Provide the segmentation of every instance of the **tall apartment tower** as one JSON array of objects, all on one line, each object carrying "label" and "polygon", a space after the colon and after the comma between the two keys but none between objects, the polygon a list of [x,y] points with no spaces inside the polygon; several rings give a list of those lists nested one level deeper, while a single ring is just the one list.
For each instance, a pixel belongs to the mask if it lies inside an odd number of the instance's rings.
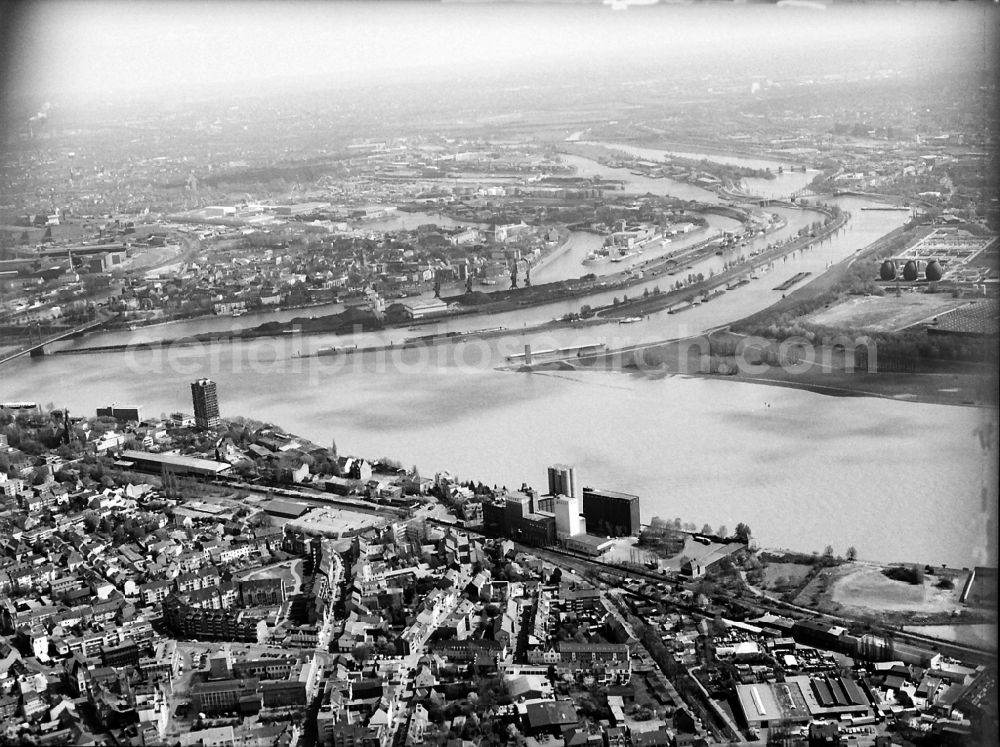
[{"label": "tall apartment tower", "polygon": [[578,498],[577,488],[574,468],[566,465],[553,465],[548,468],[548,482],[549,494],[554,495],[562,495],[572,498]]},{"label": "tall apartment tower", "polygon": [[218,404],[216,383],[209,379],[200,379],[191,383],[194,411],[196,426],[200,428],[210,428],[216,426],[220,423],[220,417]]}]

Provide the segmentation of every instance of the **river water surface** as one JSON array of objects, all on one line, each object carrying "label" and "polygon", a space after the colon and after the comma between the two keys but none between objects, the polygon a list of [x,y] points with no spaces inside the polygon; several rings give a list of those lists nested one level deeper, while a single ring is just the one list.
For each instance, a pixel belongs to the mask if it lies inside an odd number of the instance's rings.
[{"label": "river water surface", "polygon": [[984,417],[982,410],[867,398],[835,398],[792,389],[685,377],[645,378],[632,374],[600,372],[533,374],[503,372],[480,366],[473,355],[465,366],[433,358],[380,362],[372,358],[343,363],[347,357],[273,360],[253,346],[216,346],[210,350],[186,350],[166,362],[152,355],[61,356],[20,360],[4,371],[4,398],[55,402],[83,415],[109,403],[140,405],[148,416],[190,408],[190,381],[205,374],[217,380],[223,415],[247,415],[278,424],[325,445],[335,438],[341,453],[392,457],[419,466],[424,475],[446,468],[465,478],[514,487],[524,481],[544,489],[546,465],[559,462],[576,464],[580,483],[640,494],[644,522],[655,515],[731,527],[741,520],[749,524],[761,543],[810,551],[831,543],[840,554],[853,544],[862,558],[887,561],[906,560],[964,566],[987,561],[987,516],[982,498],[996,456],[982,452],[975,431]]},{"label": "river water surface", "polygon": [[[494,370],[527,342],[535,349],[602,342],[612,345],[681,337],[736,320],[781,298],[774,286],[799,271],[816,274],[903,223],[905,214],[862,210],[863,200],[837,200],[852,216],[847,228],[829,240],[778,263],[759,279],[680,315],[656,314],[636,324],[524,332],[522,328],[623,295],[620,289],[501,314],[444,320],[417,330],[396,329],[350,335],[296,336],[165,350],[23,358],[3,367],[3,399],[51,402],[83,415],[111,402],[141,406],[147,416],[191,408],[189,381],[205,375],[217,380],[222,415],[245,415],[273,422],[325,445],[334,437],[342,453],[392,457],[419,466],[423,474],[446,468],[463,478],[515,487],[524,481],[544,489],[546,465],[558,462],[575,463],[581,484],[640,494],[644,522],[655,515],[717,526],[748,522],[761,544],[811,550],[856,548],[861,558],[885,561],[909,560],[958,566],[997,562],[987,538],[996,526],[993,467],[997,455],[983,451],[977,434],[985,419],[995,427],[995,411],[869,398],[836,398],[793,389],[679,376],[655,377],[613,372],[515,373]],[[366,354],[300,358],[294,356],[331,345],[400,344],[406,338],[434,331],[466,331],[501,326],[511,333],[503,338]],[[94,336],[71,345],[117,344],[206,331],[200,321]],[[789,223],[784,236],[817,219],[815,212],[777,209]],[[631,295],[675,281],[664,275],[623,291]],[[582,247],[569,246],[563,271],[569,275]],[[646,180],[662,194],[675,189],[669,180]]]}]

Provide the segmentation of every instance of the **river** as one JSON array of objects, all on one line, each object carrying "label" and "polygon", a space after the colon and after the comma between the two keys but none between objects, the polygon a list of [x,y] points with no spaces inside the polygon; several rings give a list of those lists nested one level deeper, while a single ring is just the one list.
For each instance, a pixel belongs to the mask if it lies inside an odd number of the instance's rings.
[{"label": "river", "polygon": [[650,242],[643,247],[642,253],[627,258],[620,262],[605,261],[597,264],[583,264],[590,251],[598,249],[603,245],[603,236],[583,231],[571,232],[566,242],[530,272],[533,284],[539,284],[577,278],[589,273],[601,276],[619,273],[630,267],[636,267],[665,255],[685,248],[726,231],[736,232],[742,229],[741,223],[734,219],[709,213],[704,216],[708,224],[704,230],[696,230],[671,239],[667,244],[659,239]]},{"label": "river", "polygon": [[[712,256],[674,276],[648,278],[636,286],[489,316],[456,317],[414,329],[340,335],[297,336],[164,350],[20,359],[4,368],[4,398],[55,402],[81,414],[112,402],[141,405],[147,415],[190,409],[189,381],[202,375],[217,379],[223,415],[241,414],[272,421],[323,444],[335,437],[342,453],[392,457],[419,465],[424,474],[443,468],[486,483],[544,485],[545,467],[554,461],[576,464],[581,483],[640,494],[644,521],[656,515],[715,525],[748,522],[761,544],[811,550],[830,544],[840,553],[853,544],[862,558],[883,561],[910,560],[961,566],[997,561],[989,555],[986,491],[995,455],[983,453],[975,433],[987,411],[868,398],[835,398],[792,389],[676,376],[655,379],[627,373],[589,372],[522,374],[494,370],[528,342],[535,350],[601,342],[612,346],[688,336],[765,308],[782,294],[772,288],[797,272],[817,273],[902,224],[906,214],[863,210],[864,200],[842,198],[833,201],[852,215],[847,227],[829,240],[777,263],[757,280],[679,315],[655,314],[639,323],[525,332],[523,328],[620,297],[667,285],[688,273],[719,271],[723,258]],[[503,326],[511,332],[506,337],[368,354],[299,358],[294,355],[333,345],[400,344],[408,337],[435,332],[466,331]],[[119,344],[247,325],[247,317],[174,323],[155,328],[95,335],[69,345]],[[668,180],[638,177],[569,155],[580,172],[626,180],[626,190],[709,201],[710,191]],[[591,270],[580,262],[601,238],[579,231],[532,275],[535,282],[577,276]],[[788,223],[784,228],[752,243],[744,252],[790,236],[821,216],[813,211],[768,208]],[[381,231],[444,221],[438,216],[403,214],[371,226]],[[675,242],[679,246],[737,226],[735,221],[708,213],[709,229]],[[279,319],[337,311],[334,307],[278,312],[264,318]]]},{"label": "river", "polygon": [[640,494],[644,521],[657,515],[732,527],[739,521],[749,523],[761,544],[810,550],[832,544],[838,554],[855,545],[861,558],[885,561],[917,561],[962,566],[987,562],[987,524],[980,495],[989,486],[992,455],[981,452],[974,430],[985,413],[976,409],[862,398],[834,398],[797,390],[723,381],[669,377],[657,380],[624,373],[592,372],[545,374],[507,373],[479,365],[474,356],[463,366],[433,356],[454,347],[434,347],[427,358],[380,362],[375,356],[345,364],[348,357],[274,360],[263,343],[180,350],[166,362],[154,352],[19,360],[5,369],[3,398],[49,401],[83,415],[111,402],[141,406],[147,415],[190,409],[190,381],[205,374],[217,380],[223,415],[247,415],[276,423],[325,445],[334,437],[342,453],[391,457],[419,466],[425,476],[446,468],[465,478],[514,487],[524,481],[544,489],[546,465],[558,462],[576,464],[580,483]]},{"label": "river", "polygon": [[[750,195],[772,198],[785,198],[807,187],[820,171],[815,169],[808,169],[804,172],[791,170],[793,162],[729,155],[700,153],[652,148],[617,143],[584,141],[584,144],[595,145],[627,153],[635,157],[657,161],[662,161],[670,156],[675,156],[698,161],[705,160],[716,163],[761,170],[770,169],[774,175],[773,179],[754,177],[747,177],[742,180],[743,191]],[[680,197],[685,196],[672,189],[670,193]],[[622,169],[609,172],[621,174],[628,172]],[[667,180],[671,185],[679,183]],[[651,182],[664,181],[646,179]],[[705,199],[697,197],[685,199]]]},{"label": "river", "polygon": [[584,157],[563,153],[559,157],[563,163],[575,167],[577,176],[588,177],[597,176],[604,179],[626,181],[625,191],[631,193],[660,195],[705,203],[719,203],[724,202],[716,193],[687,183],[666,178],[655,179],[631,173],[625,168],[618,169],[609,167]]},{"label": "river", "polygon": [[[781,292],[773,290],[774,286],[798,272],[821,273],[829,263],[838,261],[900,225],[905,219],[906,213],[887,211],[863,211],[859,208],[869,203],[855,198],[838,198],[835,202],[852,213],[848,227],[833,238],[775,264],[775,269],[742,287],[728,292],[711,302],[675,316],[660,313],[641,323],[623,326],[613,323],[597,328],[568,328],[519,336],[518,342],[549,347],[583,344],[597,340],[615,346],[641,340],[681,337],[729,322],[766,307],[781,297]],[[281,343],[279,355],[289,356],[331,346],[401,344],[406,338],[436,332],[461,332],[502,326],[513,332],[579,311],[583,304],[594,306],[611,303],[615,297],[642,295],[645,290],[666,289],[676,280],[690,273],[720,271],[725,258],[712,255],[699,263],[678,269],[677,274],[649,278],[627,289],[611,289],[583,298],[566,299],[528,308],[493,314],[445,318],[412,331],[399,328],[342,335],[313,335],[299,338],[292,336]],[[222,324],[245,326],[246,317],[178,322],[151,328],[96,334],[68,343],[70,347],[133,344],[159,338],[176,339],[201,333]],[[784,229],[751,242],[744,251],[760,248],[773,241],[790,236],[822,216],[814,211],[771,208],[788,222]],[[326,308],[280,312],[284,317],[311,316],[329,312]],[[710,222],[722,227],[735,221],[710,214]],[[569,249],[575,259],[585,247],[577,246]],[[580,264],[577,268],[585,272],[588,268]]]},{"label": "river", "polygon": [[[655,515],[715,525],[747,521],[761,543],[810,550],[830,544],[840,553],[853,544],[862,558],[885,561],[914,560],[960,566],[989,562],[984,500],[994,455],[982,452],[975,431],[986,411],[867,398],[834,398],[799,390],[677,376],[654,379],[626,373],[590,372],[527,374],[497,371],[494,367],[527,341],[539,348],[605,341],[613,346],[650,339],[679,337],[727,322],[770,304],[781,294],[772,287],[798,271],[818,272],[902,223],[904,214],[861,210],[862,200],[838,200],[853,215],[847,229],[831,240],[788,259],[762,278],[680,315],[656,314],[640,323],[518,334],[516,329],[580,308],[581,298],[487,317],[457,317],[417,331],[393,330],[345,337],[325,335],[164,350],[20,359],[4,368],[3,398],[54,402],[82,415],[111,402],[140,405],[148,415],[190,409],[189,381],[204,375],[217,379],[223,415],[241,414],[272,421],[323,444],[335,437],[342,453],[393,457],[419,466],[425,475],[442,468],[485,483],[544,485],[545,466],[556,461],[576,464],[581,483],[640,494],[644,521]],[[509,337],[374,354],[295,359],[294,353],[332,344],[398,342],[408,335],[506,325]],[[87,338],[83,344],[125,342],[133,332]],[[627,290],[630,295],[666,281],[661,277]],[[620,289],[586,299],[589,304],[608,302]]]},{"label": "river", "polygon": [[661,161],[667,157],[672,156],[697,161],[705,160],[721,164],[761,170],[771,169],[777,176],[778,168],[788,170],[793,165],[793,161],[781,161],[756,157],[750,157],[718,153],[713,154],[638,146],[629,144],[600,141],[580,141],[586,145],[594,145],[613,150],[617,150],[639,158]]},{"label": "river", "polygon": [[[584,265],[583,261],[589,251],[600,246],[603,239],[587,232],[572,232],[567,241],[532,271],[532,281],[537,284],[581,277],[585,274],[609,275],[642,264],[661,255],[680,249],[726,231],[737,231],[741,227],[737,220],[706,212],[707,228],[675,239],[665,246],[661,241],[651,242],[643,253],[620,263]],[[251,327],[270,321],[289,321],[295,318],[336,314],[343,310],[343,304],[333,303],[308,308],[255,312],[236,318],[223,316],[168,322],[139,328],[132,331],[92,336],[75,344],[82,346],[147,342],[159,339],[172,339],[211,332],[224,332]],[[624,180],[625,192],[631,194],[669,195],[715,203],[719,202],[718,196],[707,190],[666,179],[650,179],[607,167],[584,157],[562,155],[563,160],[575,166],[579,175]],[[420,212],[412,213],[400,212],[384,220],[359,222],[355,227],[375,231],[410,230],[428,222],[447,227],[478,224],[457,221],[435,213]],[[815,212],[774,208],[767,209],[787,221],[785,226],[752,243],[746,251],[792,236],[801,228],[824,216]],[[678,274],[720,271],[725,260],[712,256]],[[572,303],[542,307],[553,311],[549,316],[533,316],[533,323],[579,309],[579,304]],[[444,295],[462,292],[460,285],[444,291]],[[427,300],[433,297],[432,290],[426,290],[418,297]],[[658,282],[639,287],[639,293],[644,288],[667,284]],[[853,204],[841,200],[840,205]]]}]

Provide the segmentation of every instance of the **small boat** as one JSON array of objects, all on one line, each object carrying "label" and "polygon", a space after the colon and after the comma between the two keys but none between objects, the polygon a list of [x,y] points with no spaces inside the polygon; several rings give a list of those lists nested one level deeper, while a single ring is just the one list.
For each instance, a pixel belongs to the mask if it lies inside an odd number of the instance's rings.
[{"label": "small boat", "polygon": [[619,320],[619,324],[628,324],[633,323],[640,322],[644,319],[641,317],[631,316],[633,317],[625,317]]},{"label": "small boat", "polygon": [[618,259],[624,259],[641,254],[642,250],[637,247],[629,248],[623,247],[618,250]]},{"label": "small boat", "polygon": [[611,257],[610,252],[605,248],[590,251],[582,263],[585,265],[591,265],[605,262]]}]

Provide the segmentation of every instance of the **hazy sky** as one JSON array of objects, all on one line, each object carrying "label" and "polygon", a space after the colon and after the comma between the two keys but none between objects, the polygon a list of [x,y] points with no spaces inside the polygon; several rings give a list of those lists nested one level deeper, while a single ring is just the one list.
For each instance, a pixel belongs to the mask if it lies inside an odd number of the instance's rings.
[{"label": "hazy sky", "polygon": [[376,71],[401,76],[429,70],[494,71],[525,66],[570,66],[602,60],[621,65],[680,54],[759,55],[793,48],[820,60],[826,49],[859,44],[919,50],[941,43],[982,51],[984,19],[997,17],[988,3],[947,3],[932,7],[833,7],[827,10],[768,6],[634,7],[622,12],[603,6],[500,4],[257,2],[108,2],[40,0],[3,19],[4,83],[48,97],[63,92],[88,93],[183,88],[199,84],[250,90],[262,81],[304,76],[337,82],[362,80]]}]

